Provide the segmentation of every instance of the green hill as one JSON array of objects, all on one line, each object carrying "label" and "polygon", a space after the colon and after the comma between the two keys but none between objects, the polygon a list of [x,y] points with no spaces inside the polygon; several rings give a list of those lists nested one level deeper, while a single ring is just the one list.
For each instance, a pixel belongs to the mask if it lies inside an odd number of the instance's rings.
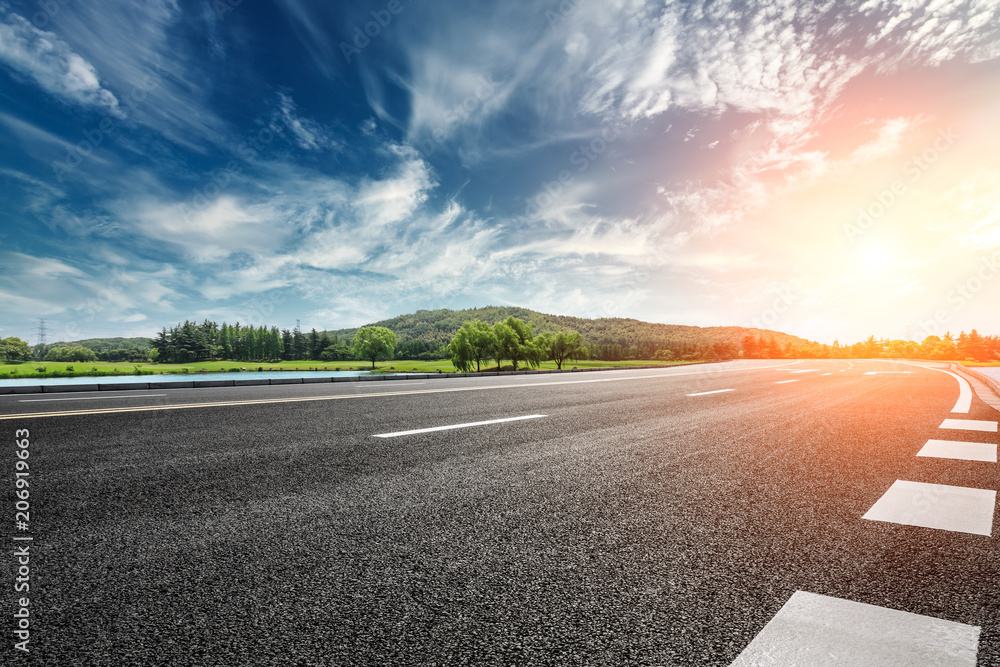
[{"label": "green hill", "polygon": [[[525,308],[487,306],[489,307],[461,310],[423,310],[372,323],[392,330],[401,341],[416,340],[434,346],[447,344],[464,322],[477,319],[492,324],[512,316],[530,323],[535,334],[550,332],[579,332],[590,347],[617,346],[624,348],[639,348],[651,354],[660,349],[674,350],[709,347],[716,345],[732,345],[738,350],[744,337],[748,334],[765,339],[771,337],[778,346],[816,345],[805,339],[780,332],[735,326],[711,327],[660,324],[625,318],[601,318],[593,319],[545,314]],[[358,328],[328,332],[350,340]]]},{"label": "green hill", "polygon": [[55,343],[49,344],[48,348],[63,346],[80,346],[96,351],[106,349],[116,349],[137,348],[145,350],[152,349],[151,339],[143,337],[132,338],[113,337],[109,338],[96,338],[67,342],[60,341]]}]

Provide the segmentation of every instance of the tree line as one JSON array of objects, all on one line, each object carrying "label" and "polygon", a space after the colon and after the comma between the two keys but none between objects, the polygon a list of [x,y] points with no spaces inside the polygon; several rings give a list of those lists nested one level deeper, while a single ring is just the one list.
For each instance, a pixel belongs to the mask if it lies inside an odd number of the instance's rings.
[{"label": "tree line", "polygon": [[274,362],[284,360],[340,361],[352,358],[349,345],[338,337],[312,330],[304,334],[299,328],[279,330],[277,326],[230,325],[223,321],[221,325],[206,319],[201,325],[188,321],[171,328],[164,327],[152,342],[153,352],[150,356],[153,361],[169,363],[185,363],[216,359],[255,362]]},{"label": "tree line", "polygon": [[472,370],[479,371],[488,361],[495,361],[498,369],[502,368],[504,360],[510,361],[512,370],[517,370],[519,363],[535,369],[545,360],[555,361],[559,369],[567,359],[586,358],[586,351],[579,333],[566,333],[533,335],[532,325],[510,315],[506,320],[491,325],[479,320],[464,322],[448,345],[453,365],[460,371],[467,372]]},{"label": "tree line", "polygon": [[349,344],[335,335],[313,329],[307,335],[298,328],[280,330],[275,326],[232,325],[206,320],[200,324],[188,321],[171,328],[164,327],[152,344],[153,349],[151,356],[154,361],[169,363],[185,363],[216,359],[255,362],[275,362],[285,360],[314,360],[319,361],[370,360],[374,369],[375,361],[392,359],[396,353],[397,339],[394,333],[382,327],[366,327],[359,330]]},{"label": "tree line", "polygon": [[[844,347],[836,340],[833,345],[813,344],[805,346],[793,346],[780,356],[799,358],[899,358],[983,362],[1000,360],[1000,336],[995,335],[983,336],[973,329],[968,333],[962,330],[956,338],[948,331],[943,336],[929,335],[921,343],[898,339],[878,339],[873,335],[862,341]],[[774,350],[761,347],[760,341],[750,342],[745,339],[743,347],[745,357],[771,356]]]},{"label": "tree line", "polygon": [[[974,329],[966,333],[927,336],[922,342],[882,339],[872,336],[851,345],[827,345],[770,332],[755,334],[736,327],[718,328],[716,339],[699,342],[686,337],[668,340],[638,336],[621,320],[622,340],[589,339],[579,332],[568,331],[535,333],[536,326],[512,315],[491,325],[480,319],[467,320],[454,330],[448,343],[408,339],[385,327],[371,326],[352,331],[352,336],[265,326],[186,321],[173,327],[164,327],[155,339],[97,339],[32,347],[17,337],[0,339],[0,356],[5,360],[86,361],[187,363],[212,359],[254,362],[275,362],[283,360],[313,360],[317,361],[372,360],[370,347],[356,347],[358,333],[382,330],[393,334],[391,345],[383,344],[375,360],[410,359],[450,359],[459,370],[479,370],[487,366],[536,367],[543,361],[552,360],[560,368],[567,359],[593,359],[607,361],[646,360],[720,360],[736,358],[899,358],[974,361],[1000,360],[1000,335],[983,336]],[[437,329],[440,324],[421,319],[419,324]],[[743,333],[742,339],[731,337],[736,332]],[[381,332],[379,340],[389,340]]]}]

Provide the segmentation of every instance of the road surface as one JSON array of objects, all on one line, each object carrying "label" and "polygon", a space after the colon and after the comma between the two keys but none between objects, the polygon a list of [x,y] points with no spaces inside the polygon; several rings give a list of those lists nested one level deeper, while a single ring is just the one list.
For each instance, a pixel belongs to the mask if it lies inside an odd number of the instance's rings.
[{"label": "road surface", "polygon": [[[738,665],[845,664],[906,664],[1000,665],[1000,567],[995,519],[997,413],[945,371],[886,361],[747,361],[713,365],[575,374],[0,397],[0,429],[30,431],[30,521],[31,551],[31,658],[38,664],[422,664]],[[14,579],[16,564],[9,555],[4,563],[7,583]],[[9,483],[6,496],[11,517],[15,498]]]}]

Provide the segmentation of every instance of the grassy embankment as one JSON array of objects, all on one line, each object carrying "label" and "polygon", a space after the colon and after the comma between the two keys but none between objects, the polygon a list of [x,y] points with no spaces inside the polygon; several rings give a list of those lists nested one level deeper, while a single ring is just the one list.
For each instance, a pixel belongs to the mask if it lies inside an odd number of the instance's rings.
[{"label": "grassy embankment", "polygon": [[[257,362],[207,361],[187,364],[174,364],[103,362],[30,362],[0,363],[0,379],[33,377],[37,378],[91,376],[173,374],[231,371],[274,371],[309,370],[315,371],[356,370],[371,370],[371,362],[357,361],[323,362],[311,361],[286,361],[266,363]],[[377,372],[417,372],[421,373],[448,372],[458,372],[450,360],[420,361],[398,361],[380,362],[375,367]],[[629,361],[613,362],[584,360],[564,363],[563,368],[580,368],[652,365],[668,365],[685,362],[641,361]],[[556,368],[555,362],[546,362],[541,365],[542,369]],[[483,366],[482,371],[495,370],[496,366]]]}]

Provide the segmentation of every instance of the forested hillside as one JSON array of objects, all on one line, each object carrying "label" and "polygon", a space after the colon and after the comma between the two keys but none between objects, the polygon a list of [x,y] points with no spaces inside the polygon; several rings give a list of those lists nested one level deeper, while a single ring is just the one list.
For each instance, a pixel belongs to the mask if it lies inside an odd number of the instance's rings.
[{"label": "forested hillside", "polygon": [[[491,325],[513,317],[531,324],[533,334],[580,333],[588,358],[609,361],[646,359],[677,360],[748,358],[909,358],[976,361],[1000,360],[1000,335],[980,335],[975,329],[958,335],[928,336],[921,342],[870,338],[850,345],[824,345],[780,332],[742,327],[705,327],[659,324],[624,318],[585,318],[550,315],[519,307],[488,307],[475,309],[420,311],[373,323],[396,334],[395,359],[449,359],[448,345],[463,323],[478,320]],[[163,330],[156,338],[100,338],[31,347],[32,358],[53,360],[93,358],[104,361],[144,361],[187,362],[211,359],[256,360],[349,360],[349,346],[357,328],[321,332],[280,329],[267,325],[253,326],[219,324],[207,320],[199,324],[188,321]]]},{"label": "forested hillside", "polygon": [[[149,338],[139,337],[127,338],[117,337],[95,338],[69,342],[60,341],[55,343],[34,346],[33,351],[34,358],[52,360],[72,360],[83,361],[88,360],[141,362],[149,360],[149,355],[152,348],[152,342]],[[67,351],[72,353],[67,357]]]},{"label": "forested hillside", "polygon": [[[817,344],[801,338],[779,332],[741,327],[705,327],[659,324],[624,318],[608,318],[588,319],[578,317],[550,315],[519,307],[490,307],[476,309],[420,311],[373,323],[391,330],[399,337],[401,344],[405,341],[418,341],[431,350],[447,344],[465,321],[480,320],[492,324],[511,316],[532,324],[533,333],[577,332],[582,335],[593,358],[612,360],[653,358],[658,350],[671,350],[677,358],[711,349],[717,350],[720,356],[738,356],[745,337],[749,335],[766,341],[778,353],[788,348],[808,348]],[[342,329],[328,333],[348,339],[353,336],[357,329]]]},{"label": "forested hillside", "polygon": [[129,338],[115,337],[110,338],[94,338],[75,341],[71,343],[67,342],[57,342],[49,345],[52,347],[70,345],[84,347],[95,351],[135,348],[143,349],[147,350],[152,348],[151,338],[141,337]]}]

